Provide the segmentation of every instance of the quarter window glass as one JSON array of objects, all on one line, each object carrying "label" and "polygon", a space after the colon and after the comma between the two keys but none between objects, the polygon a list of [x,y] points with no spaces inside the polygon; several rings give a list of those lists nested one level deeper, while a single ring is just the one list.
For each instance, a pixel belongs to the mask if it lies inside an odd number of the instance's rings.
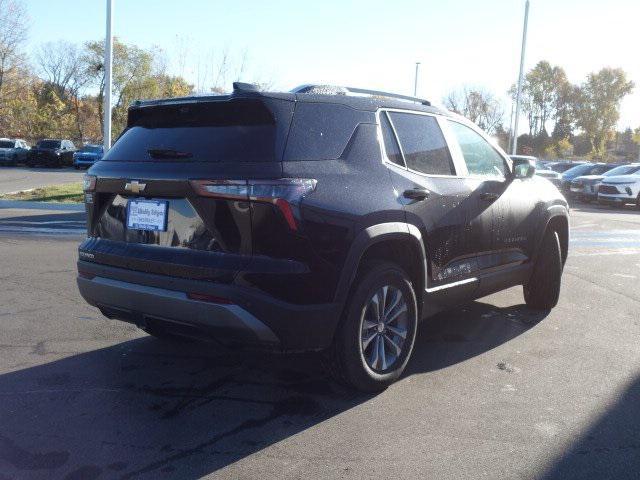
[{"label": "quarter window glass", "polygon": [[385,112],[380,112],[380,118],[383,140],[386,153],[389,160],[397,165],[404,166],[404,162],[398,145],[390,123]]},{"label": "quarter window glass", "polygon": [[457,122],[450,122],[451,128],[454,135],[460,146],[469,174],[477,176],[500,176],[504,177],[508,173],[506,164],[504,160],[492,146],[481,136],[470,128]]},{"label": "quarter window glass", "polygon": [[440,175],[454,175],[454,170],[451,156],[443,135],[436,119],[431,116],[394,112],[388,112],[395,129],[404,154],[404,158],[408,168],[425,174]]}]

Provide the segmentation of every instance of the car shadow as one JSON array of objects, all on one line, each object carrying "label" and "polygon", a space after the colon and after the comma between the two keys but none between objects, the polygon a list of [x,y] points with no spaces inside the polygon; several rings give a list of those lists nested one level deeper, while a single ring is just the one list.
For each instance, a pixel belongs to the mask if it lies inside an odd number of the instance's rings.
[{"label": "car shadow", "polygon": [[566,449],[544,474],[540,476],[541,480],[561,480],[638,479],[640,472],[640,377],[636,377],[618,397],[617,401],[592,423],[585,433]]},{"label": "car shadow", "polygon": [[[10,478],[158,478],[200,478],[370,400],[373,396],[355,392],[331,382],[315,354],[281,356],[230,351],[214,345],[166,343],[149,336],[0,375],[0,471]],[[415,352],[406,376],[438,370],[476,356],[508,341],[535,326],[547,314],[529,311],[522,304],[502,309],[479,301],[433,317],[420,326]],[[34,349],[33,354],[42,356],[65,352],[50,352],[42,341]]]}]

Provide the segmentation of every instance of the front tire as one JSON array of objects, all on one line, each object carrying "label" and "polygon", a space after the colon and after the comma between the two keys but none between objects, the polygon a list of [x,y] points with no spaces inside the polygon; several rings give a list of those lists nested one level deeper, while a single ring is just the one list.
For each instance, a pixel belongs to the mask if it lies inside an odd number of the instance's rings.
[{"label": "front tire", "polygon": [[364,264],[361,268],[346,306],[343,319],[336,333],[333,346],[328,353],[331,370],[337,380],[361,391],[376,392],[383,390],[400,377],[409,361],[414,345],[417,326],[417,302],[413,286],[407,274],[395,264],[387,262],[372,262]]},{"label": "front tire", "polygon": [[528,282],[524,287],[524,295],[525,301],[528,307],[539,310],[549,310],[557,305],[559,298],[563,266],[560,242],[558,234],[555,230],[549,229],[545,234],[532,275]]}]

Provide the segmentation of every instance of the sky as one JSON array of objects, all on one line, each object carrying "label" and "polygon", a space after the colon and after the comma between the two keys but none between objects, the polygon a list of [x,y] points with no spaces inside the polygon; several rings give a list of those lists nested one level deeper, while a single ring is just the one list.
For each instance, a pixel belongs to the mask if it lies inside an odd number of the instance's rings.
[{"label": "sky", "polygon": [[[193,84],[204,89],[213,80],[213,68],[226,50],[237,70],[245,57],[242,80],[268,82],[278,89],[288,90],[298,85],[312,83],[354,86],[413,94],[415,62],[421,62],[418,80],[418,95],[439,104],[447,93],[466,85],[483,88],[504,99],[507,124],[510,112],[506,90],[517,80],[525,0],[421,0],[369,1],[325,0],[310,2],[279,0],[184,0],[177,2],[166,0],[114,0],[114,34],[126,42],[147,48],[157,46],[165,51],[171,71],[185,76]],[[525,67],[529,69],[542,59],[565,68],[570,81],[580,84],[588,73],[607,67],[622,67],[637,85],[634,94],[623,100],[619,128],[640,127],[640,48],[637,33],[640,28],[640,1],[633,0],[531,0]],[[29,51],[34,52],[41,43],[63,39],[79,44],[104,38],[106,0],[25,0],[30,19]],[[519,133],[524,133],[526,122],[522,119]]]}]

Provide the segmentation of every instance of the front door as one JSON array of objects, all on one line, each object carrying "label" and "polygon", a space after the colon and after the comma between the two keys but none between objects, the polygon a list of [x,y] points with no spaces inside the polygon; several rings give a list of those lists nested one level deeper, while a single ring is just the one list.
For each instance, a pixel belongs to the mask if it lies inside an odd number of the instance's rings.
[{"label": "front door", "polygon": [[531,190],[533,182],[512,178],[510,166],[506,158],[477,131],[469,126],[454,120],[447,120],[452,139],[452,149],[463,157],[469,184],[473,190],[470,225],[474,236],[472,240],[477,246],[477,261],[480,274],[497,271],[529,261],[533,240],[533,230],[536,224],[535,195]]}]

